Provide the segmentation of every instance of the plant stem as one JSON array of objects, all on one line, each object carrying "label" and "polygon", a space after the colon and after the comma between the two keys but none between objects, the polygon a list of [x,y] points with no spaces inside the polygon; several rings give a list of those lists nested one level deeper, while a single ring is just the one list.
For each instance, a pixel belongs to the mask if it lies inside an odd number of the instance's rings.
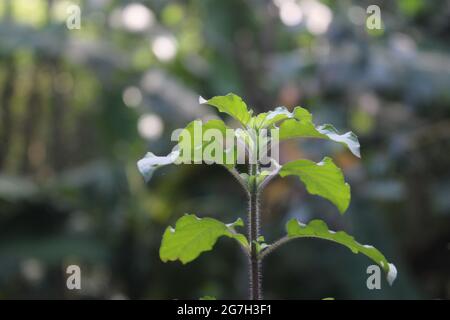
[{"label": "plant stem", "polygon": [[261,261],[256,248],[256,242],[259,236],[260,229],[259,194],[256,178],[258,173],[258,165],[251,164],[250,167],[249,173],[252,178],[249,191],[248,230],[248,236],[251,246],[251,251],[249,259],[249,296],[250,300],[262,300],[261,269]]},{"label": "plant stem", "polygon": [[260,260],[263,260],[264,258],[265,257],[274,251],[280,246],[283,244],[288,242],[294,238],[289,238],[288,236],[284,236],[272,244],[266,249],[263,250],[259,255]]}]

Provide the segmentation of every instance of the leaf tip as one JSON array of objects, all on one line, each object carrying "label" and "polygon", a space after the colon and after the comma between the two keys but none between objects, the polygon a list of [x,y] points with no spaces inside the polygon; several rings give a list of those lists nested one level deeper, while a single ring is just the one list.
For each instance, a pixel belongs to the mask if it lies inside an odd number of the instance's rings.
[{"label": "leaf tip", "polygon": [[139,171],[144,178],[145,182],[148,182],[151,178],[153,174],[152,166],[149,164],[148,157],[155,156],[150,152],[149,152],[145,155],[146,156],[138,161],[137,162],[137,167]]},{"label": "leaf tip", "polygon": [[387,276],[387,280],[390,286],[392,286],[392,285],[395,280],[397,276],[397,270],[394,264],[388,263],[389,268]]},{"label": "leaf tip", "polygon": [[199,96],[198,100],[199,104],[204,104],[208,102],[208,101],[201,96]]},{"label": "leaf tip", "polygon": [[244,220],[243,222],[242,218],[238,218],[236,221],[230,224],[227,224],[227,226],[233,227],[237,226],[239,227],[243,227],[244,225]]}]

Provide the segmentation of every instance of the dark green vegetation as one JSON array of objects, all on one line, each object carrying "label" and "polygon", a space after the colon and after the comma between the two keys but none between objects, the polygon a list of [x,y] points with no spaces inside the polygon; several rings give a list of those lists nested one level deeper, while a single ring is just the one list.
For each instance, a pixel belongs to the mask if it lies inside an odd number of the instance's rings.
[{"label": "dark green vegetation", "polygon": [[[450,111],[449,30],[448,8],[445,1],[406,0],[388,1],[322,1],[333,18],[326,32],[311,32],[306,15],[298,26],[287,26],[280,17],[280,9],[273,1],[211,0],[179,1],[142,0],[152,20],[143,31],[132,31],[125,9],[130,0],[72,0],[82,5],[81,30],[67,30],[64,19],[67,14],[61,0],[0,0],[0,298],[189,298],[210,295],[219,298],[247,297],[247,260],[227,236],[217,242],[213,252],[203,254],[189,264],[162,263],[159,254],[162,233],[186,212],[226,222],[236,221],[243,212],[246,195],[222,166],[167,166],[157,171],[147,185],[135,168],[145,149],[164,156],[171,152],[170,133],[197,118],[205,120],[218,116],[213,108],[198,105],[198,96],[210,97],[235,91],[259,114],[274,106],[306,106],[317,124],[331,123],[340,130],[350,128],[360,139],[363,158],[359,160],[341,145],[321,139],[288,139],[279,147],[282,164],[302,158],[318,163],[327,155],[343,172],[352,192],[351,203],[342,217],[331,202],[308,193],[299,177],[274,178],[266,187],[261,215],[261,232],[269,244],[286,235],[286,223],[293,218],[306,222],[318,219],[326,221],[330,230],[343,230],[362,243],[371,243],[396,264],[401,273],[392,288],[383,281],[381,290],[366,290],[366,267],[373,262],[341,246],[314,239],[292,240],[264,260],[264,298],[450,298],[448,281],[449,277],[450,171]],[[368,4],[379,4],[385,29],[377,34],[367,33],[359,18]],[[83,291],[68,291],[65,287],[65,266],[74,263],[81,265]],[[226,126],[236,127],[227,117]]]}]

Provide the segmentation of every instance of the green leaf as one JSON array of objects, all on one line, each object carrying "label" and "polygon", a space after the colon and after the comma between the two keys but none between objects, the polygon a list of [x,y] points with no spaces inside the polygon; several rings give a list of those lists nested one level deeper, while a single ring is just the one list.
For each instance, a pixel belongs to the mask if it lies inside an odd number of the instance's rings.
[{"label": "green leaf", "polygon": [[303,237],[324,239],[338,243],[347,247],[354,253],[362,253],[379,265],[387,274],[387,280],[391,286],[397,275],[397,271],[395,266],[387,261],[383,254],[378,250],[372,246],[368,245],[363,245],[357,242],[353,237],[342,231],[336,232],[329,230],[327,224],[321,220],[312,220],[306,225],[301,223],[295,219],[291,219],[286,226],[287,233],[289,238],[298,238]]},{"label": "green leaf", "polygon": [[[190,163],[198,163],[204,161],[211,163],[215,163],[224,164],[228,167],[233,167],[236,162],[236,146],[233,148],[222,147],[219,143],[220,153],[217,157],[212,157],[203,152],[214,140],[214,138],[208,138],[204,135],[208,129],[216,129],[221,134],[223,138],[226,138],[226,131],[228,128],[222,120],[213,120],[203,123],[199,120],[195,120],[187,125],[180,134],[181,137],[179,142],[168,156],[157,156],[150,152],[147,153],[144,158],[138,161],[137,164],[139,170],[147,182],[150,180],[155,170],[160,167],[171,164]],[[196,135],[195,130],[201,130],[201,134]],[[189,159],[190,161],[183,162],[183,159]],[[189,140],[182,137],[189,137]],[[227,160],[231,160],[229,165]],[[185,152],[189,154],[184,155]]]},{"label": "green leaf", "polygon": [[314,195],[318,195],[327,199],[333,203],[338,208],[341,213],[345,212],[350,202],[350,186],[345,182],[343,174],[339,167],[334,164],[331,158],[325,157],[322,161],[318,163],[308,160],[301,159],[290,162],[283,165],[279,173],[283,177],[290,175],[297,175],[305,185],[308,192]]},{"label": "green leaf", "polygon": [[274,125],[279,122],[293,117],[293,113],[289,112],[289,110],[285,107],[275,107],[275,110],[264,113],[261,113],[256,116],[252,117],[249,123],[249,126],[255,129],[259,129],[268,128]]},{"label": "green leaf", "polygon": [[238,96],[232,93],[230,93],[224,96],[216,96],[208,100],[203,99],[205,98],[200,97],[199,102],[202,104],[207,104],[216,107],[219,111],[227,114],[231,116],[235,119],[239,121],[242,125],[246,126],[251,119],[252,111],[249,111],[244,101]]},{"label": "green leaf", "polygon": [[186,214],[176,222],[175,229],[169,226],[164,233],[160,249],[160,257],[163,262],[179,260],[185,264],[195,259],[203,252],[211,250],[220,237],[225,236],[236,239],[244,248],[248,248],[248,242],[245,236],[236,232],[234,228],[238,226],[242,227],[244,224],[241,218],[235,222],[230,224],[225,224],[215,219],[209,218],[199,218],[192,214]]},{"label": "green leaf", "polygon": [[265,240],[264,236],[259,236],[256,241],[254,241],[256,248],[256,252],[259,253],[263,251],[265,249],[269,247],[269,246],[265,241]]},{"label": "green leaf", "polygon": [[217,300],[216,297],[205,295],[207,296],[202,296],[204,297],[199,298],[199,300]]},{"label": "green leaf", "polygon": [[286,120],[280,124],[279,128],[280,132],[279,134],[280,140],[283,140],[293,138],[319,138],[334,141],[345,145],[355,156],[360,157],[360,145],[357,136],[352,132],[341,134],[330,124],[321,125],[316,127],[312,120],[312,115],[305,109],[300,107],[296,107],[292,114],[294,118]]},{"label": "green leaf", "polygon": [[[200,163],[204,161],[211,163],[227,164],[227,158],[230,162],[229,166],[233,167],[236,161],[236,145],[232,148],[228,148],[226,144],[226,130],[229,129],[222,120],[214,119],[204,123],[199,120],[195,120],[188,124],[181,134],[182,135],[186,134],[189,138],[188,140],[183,137],[180,140],[178,145],[180,152],[180,160],[181,162],[185,152],[190,153],[186,155],[191,162]],[[218,154],[209,155],[209,152],[204,152],[208,146],[213,146],[213,141],[218,148]],[[210,130],[215,130],[219,136],[217,141],[215,137],[207,136],[207,134],[213,132]]]},{"label": "green leaf", "polygon": [[360,144],[358,139],[356,135],[352,132],[347,132],[341,135],[334,126],[330,124],[325,124],[316,128],[318,132],[319,132],[324,136],[321,138],[325,138],[342,144],[348,147],[348,148],[353,154],[359,158],[361,157],[360,152]]}]

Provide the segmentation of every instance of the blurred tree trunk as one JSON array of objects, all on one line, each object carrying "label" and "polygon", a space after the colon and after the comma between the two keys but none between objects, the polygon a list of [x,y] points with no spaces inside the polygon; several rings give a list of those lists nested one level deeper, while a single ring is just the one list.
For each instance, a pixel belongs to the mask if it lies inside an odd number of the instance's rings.
[{"label": "blurred tree trunk", "polygon": [[[65,104],[65,100],[59,89],[58,76],[62,68],[62,58],[58,56],[47,59],[50,72],[51,82],[51,92],[50,103],[51,107],[50,116],[50,144],[49,148],[52,166],[55,171],[60,171],[64,165],[64,154],[65,150],[64,145],[64,126],[65,110],[64,112]],[[47,25],[51,23],[51,13],[54,2],[53,0],[48,0],[47,17],[48,18]]]},{"label": "blurred tree trunk", "polygon": [[[0,97],[1,126],[0,137],[0,169],[3,169],[7,158],[10,146],[12,125],[11,103],[14,92],[14,85],[16,74],[16,69],[14,61],[14,55],[7,53],[4,60],[5,72],[3,90]],[[12,3],[10,0],[6,0],[5,7],[4,17],[6,21],[10,21],[13,19],[12,14]]]},{"label": "blurred tree trunk", "polygon": [[[34,60],[32,73],[31,77],[32,81],[32,85],[30,90],[25,108],[25,118],[23,124],[24,145],[23,146],[23,157],[21,163],[21,170],[25,173],[30,173],[30,172],[36,164],[34,160],[38,155],[35,154],[36,150],[32,149],[38,139],[37,134],[38,136],[37,127],[39,126],[43,113],[43,99],[41,91],[45,89],[40,87],[41,73],[46,62],[41,53],[39,51],[34,54]],[[53,0],[48,0],[46,8],[46,12],[44,28],[51,24],[51,17],[52,7],[54,3]]]},{"label": "blurred tree trunk", "polygon": [[42,101],[40,95],[39,79],[40,71],[40,64],[39,57],[36,56],[31,78],[32,78],[32,85],[31,90],[28,96],[28,100],[26,106],[25,119],[23,123],[24,146],[23,147],[23,157],[21,163],[21,170],[25,173],[29,173],[33,162],[33,151],[31,148],[33,144],[33,140],[36,140],[37,128],[40,122],[42,111]]}]

